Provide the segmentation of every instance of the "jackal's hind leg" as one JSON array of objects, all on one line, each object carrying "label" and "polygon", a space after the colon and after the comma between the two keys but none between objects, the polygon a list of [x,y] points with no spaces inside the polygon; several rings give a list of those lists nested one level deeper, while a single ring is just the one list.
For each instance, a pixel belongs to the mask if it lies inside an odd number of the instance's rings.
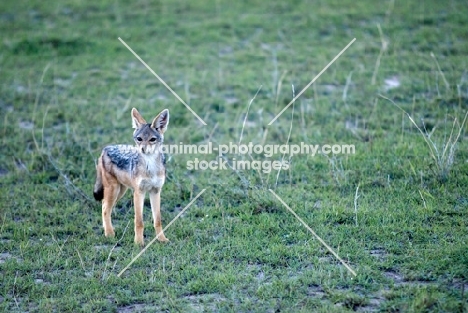
[{"label": "jackal's hind leg", "polygon": [[111,218],[111,214],[120,192],[120,185],[114,184],[110,184],[104,187],[104,197],[102,201],[102,215],[104,231],[106,237],[114,237],[115,235],[114,229],[112,225]]},{"label": "jackal's hind leg", "polygon": [[120,188],[119,194],[118,194],[116,202],[120,200],[124,195],[128,189],[129,188],[123,185],[121,185]]}]

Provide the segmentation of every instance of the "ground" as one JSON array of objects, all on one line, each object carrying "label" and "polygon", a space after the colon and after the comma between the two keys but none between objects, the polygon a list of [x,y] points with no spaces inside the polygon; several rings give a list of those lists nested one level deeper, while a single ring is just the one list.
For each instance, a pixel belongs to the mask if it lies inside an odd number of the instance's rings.
[{"label": "ground", "polygon": [[[468,44],[465,1],[237,1],[108,1],[90,2],[69,0],[53,2],[4,1],[0,5],[1,50],[0,143],[0,308],[5,311],[110,312],[218,311],[227,312],[342,312],[347,311],[468,312],[468,149],[464,120],[468,107]],[[267,171],[253,169],[197,170],[187,166],[193,159],[216,161],[217,154],[168,154],[166,182],[162,192],[162,220],[165,226],[203,190],[207,190],[165,231],[169,244],[153,243],[121,276],[117,276],[142,249],[133,243],[133,205],[130,191],[116,206],[113,216],[116,238],[104,238],[99,203],[92,199],[96,160],[105,144],[132,144],[130,108],[135,107],[149,120],[166,107],[170,110],[170,123],[164,139],[169,144],[270,144],[353,145],[356,153],[276,155],[226,153],[222,159],[232,165],[235,160],[288,161],[289,168]],[[355,277],[268,189],[272,190],[357,273]],[[193,115],[117,38],[129,45],[201,119]],[[145,204],[145,236],[147,244],[154,237],[148,200]],[[292,103],[294,99],[353,38],[351,46]],[[288,103],[292,104],[273,123],[269,124]]]}]

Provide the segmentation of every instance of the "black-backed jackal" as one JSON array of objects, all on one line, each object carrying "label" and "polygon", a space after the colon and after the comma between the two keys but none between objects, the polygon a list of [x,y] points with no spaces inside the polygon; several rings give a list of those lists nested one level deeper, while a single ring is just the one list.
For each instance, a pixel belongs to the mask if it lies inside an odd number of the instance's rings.
[{"label": "black-backed jackal", "polygon": [[165,160],[161,147],[163,143],[163,135],[167,128],[169,120],[169,111],[165,109],[155,117],[152,123],[147,123],[134,107],[131,112],[132,118],[132,125],[135,129],[133,136],[136,146],[124,145],[115,145],[104,147],[97,163],[97,177],[94,189],[95,200],[102,201],[102,215],[105,237],[116,236],[111,221],[111,215],[114,205],[124,194],[129,187],[133,190],[135,213],[134,221],[135,233],[135,244],[144,245],[143,232],[144,227],[143,220],[143,210],[145,195],[149,193],[155,230],[159,241],[164,242],[168,240],[163,233],[161,221],[160,204],[161,190],[165,181]]}]

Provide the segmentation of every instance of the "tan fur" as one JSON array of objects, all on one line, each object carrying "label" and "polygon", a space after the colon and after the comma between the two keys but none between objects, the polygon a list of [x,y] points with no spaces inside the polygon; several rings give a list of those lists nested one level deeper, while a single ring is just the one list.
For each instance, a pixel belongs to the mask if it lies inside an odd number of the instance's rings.
[{"label": "tan fur", "polygon": [[132,108],[132,124],[135,129],[134,134],[135,146],[121,145],[108,146],[104,148],[97,162],[97,177],[94,189],[94,195],[97,200],[102,200],[102,215],[105,237],[115,236],[114,229],[111,222],[111,213],[116,203],[125,193],[128,188],[133,190],[135,213],[134,223],[135,227],[135,244],[144,245],[143,232],[143,210],[145,195],[149,192],[155,231],[159,241],[164,242],[168,241],[162,230],[160,203],[161,190],[165,181],[165,174],[164,155],[159,151],[163,141],[163,135],[167,127],[169,119],[169,110],[164,110],[149,124],[143,119],[137,110]]}]

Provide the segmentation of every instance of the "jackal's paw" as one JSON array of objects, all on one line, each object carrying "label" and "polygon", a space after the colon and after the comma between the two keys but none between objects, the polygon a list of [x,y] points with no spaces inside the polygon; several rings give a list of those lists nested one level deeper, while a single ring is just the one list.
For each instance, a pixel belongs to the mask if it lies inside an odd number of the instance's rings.
[{"label": "jackal's paw", "polygon": [[159,242],[169,242],[169,239],[166,238],[164,234],[162,234],[157,238]]},{"label": "jackal's paw", "polygon": [[115,237],[115,233],[113,228],[107,228],[109,229],[105,229],[105,237]]},{"label": "jackal's paw", "polygon": [[143,238],[139,238],[135,237],[134,242],[135,244],[141,246],[142,248],[145,244],[144,245],[144,240]]}]

